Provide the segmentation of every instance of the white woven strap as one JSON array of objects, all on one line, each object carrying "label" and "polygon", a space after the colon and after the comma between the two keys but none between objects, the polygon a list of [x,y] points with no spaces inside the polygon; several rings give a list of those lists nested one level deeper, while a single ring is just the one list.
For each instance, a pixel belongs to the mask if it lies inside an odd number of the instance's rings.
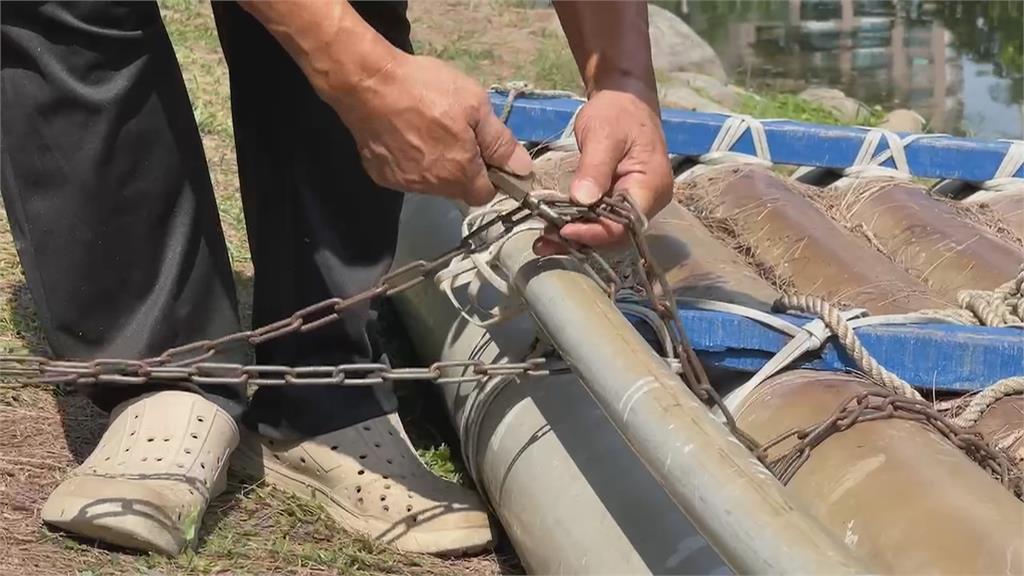
[{"label": "white woven strap", "polygon": [[[769,167],[773,164],[766,134],[763,123],[775,121],[770,119],[762,120],[747,115],[729,114],[726,118],[708,152],[698,157],[698,164],[688,169],[675,178],[677,183],[707,172],[709,166],[716,166],[742,164],[755,165]],[[741,153],[731,150],[748,130],[753,140],[755,155]]]},{"label": "white woven strap", "polygon": [[[852,182],[843,178],[857,179],[868,178],[885,178],[903,180],[911,180],[912,174],[906,155],[906,148],[919,139],[947,136],[946,134],[911,134],[901,139],[898,134],[885,129],[866,127],[858,127],[866,130],[865,137],[851,166],[838,172],[844,177],[834,183],[839,187]],[[808,166],[803,166],[794,172],[790,179],[813,184],[823,171],[832,172],[826,169]],[[887,145],[887,150],[877,151],[883,139]],[[894,168],[883,166],[890,158],[893,160]]]},{"label": "white woven strap", "polygon": [[620,311],[634,316],[645,322],[647,325],[653,329],[661,345],[660,351],[664,357],[670,358],[675,355],[671,335],[666,324],[658,315],[654,310],[636,301],[631,297],[625,300],[620,296],[617,300],[616,304]]},{"label": "white woven strap", "polygon": [[[519,98],[562,98],[575,100],[585,103],[587,100],[570,91],[538,89],[534,88],[526,81],[511,81],[503,85],[494,84],[489,88],[493,92],[506,95],[507,100],[500,116],[503,122],[507,122],[512,110],[513,103]],[[583,108],[582,103],[573,113],[569,121],[559,136],[551,142],[545,142],[546,149],[554,151],[579,151],[578,145],[575,138],[574,131],[576,119]]]},{"label": "white woven strap", "polygon": [[[822,320],[816,319],[802,325],[796,325],[777,316],[756,309],[734,304],[703,299],[685,298],[677,298],[678,302],[692,308],[730,313],[752,319],[792,337],[792,339],[742,385],[728,394],[724,399],[727,408],[733,412],[762,383],[787,367],[807,352],[818,350],[832,333]],[[868,313],[864,309],[854,309],[842,312],[844,319],[852,320]],[[722,415],[716,411],[717,417]]]},{"label": "white woven strap", "polygon": [[990,191],[999,192],[1024,188],[1024,178],[1015,177],[1016,173],[1024,166],[1024,141],[1016,140],[999,140],[1011,143],[1000,165],[991,179],[981,182],[979,188]]},{"label": "white woven strap", "polygon": [[[719,131],[708,152],[700,157],[701,163],[710,164],[735,162],[754,163],[770,166],[772,162],[771,155],[763,122],[767,122],[772,120],[762,120],[746,115],[730,115],[723,124]],[[753,140],[755,152],[753,156],[732,151],[733,147],[737,144],[742,136],[749,131]]]},{"label": "white woven strap", "polygon": [[[906,155],[906,148],[912,143],[920,139],[942,136],[946,134],[911,134],[901,139],[897,134],[888,130],[876,128],[863,128],[868,131],[852,165],[842,171],[843,176],[855,178],[874,178],[883,177],[909,180],[912,175]],[[878,152],[879,144],[885,140],[889,149]],[[891,158],[896,168],[881,166]]]}]

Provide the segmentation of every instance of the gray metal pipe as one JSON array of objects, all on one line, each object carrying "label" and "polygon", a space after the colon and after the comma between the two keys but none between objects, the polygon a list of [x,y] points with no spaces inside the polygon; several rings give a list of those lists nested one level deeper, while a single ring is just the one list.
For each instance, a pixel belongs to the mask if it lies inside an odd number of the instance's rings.
[{"label": "gray metal pipe", "polygon": [[[574,374],[556,376],[526,379],[497,377],[480,384],[448,384],[439,386],[454,426],[460,437],[463,458],[474,472],[474,479],[494,509],[526,569],[532,574],[727,574],[730,570],[651,475]],[[536,336],[536,325],[527,314],[485,328],[465,322],[435,286],[422,284],[394,297],[403,323],[423,361],[473,359],[486,362],[517,361],[527,353]],[[459,243],[460,211],[448,200],[411,195],[404,206],[395,265],[435,256]]]},{"label": "gray metal pipe", "polygon": [[774,477],[718,423],[626,320],[594,282],[581,271],[576,260],[558,257],[539,258],[531,252],[536,233],[526,232],[509,239],[498,253],[498,264],[513,281],[540,326],[556,345],[564,358],[571,363],[587,389],[657,481],[732,569],[740,573],[817,573],[840,574],[866,572],[866,567],[819,523],[790,500]]}]

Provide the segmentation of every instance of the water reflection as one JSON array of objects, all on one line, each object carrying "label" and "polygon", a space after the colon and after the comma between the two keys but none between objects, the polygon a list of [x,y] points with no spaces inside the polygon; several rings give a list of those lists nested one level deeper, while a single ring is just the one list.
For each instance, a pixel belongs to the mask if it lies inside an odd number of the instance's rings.
[{"label": "water reflection", "polygon": [[678,13],[715,48],[735,81],[757,88],[797,91],[808,85],[833,86],[869,104],[879,104],[888,109],[908,106],[926,118],[934,131],[971,134],[991,138],[1023,138],[1024,66],[1021,47],[1024,33],[1024,3],[1018,0],[981,2],[890,0],[746,0],[712,1],[682,0],[657,3]]}]

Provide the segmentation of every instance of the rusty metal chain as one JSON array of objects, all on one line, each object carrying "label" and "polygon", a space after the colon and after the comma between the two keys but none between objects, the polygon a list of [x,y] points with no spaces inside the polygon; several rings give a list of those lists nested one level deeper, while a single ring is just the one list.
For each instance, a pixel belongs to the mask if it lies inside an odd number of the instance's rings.
[{"label": "rusty metal chain", "polygon": [[619,195],[606,200],[598,210],[604,217],[622,224],[629,232],[637,255],[635,276],[640,288],[647,297],[649,304],[667,327],[673,349],[669,352],[673,354],[678,362],[681,379],[700,401],[712,404],[718,408],[730,432],[749,450],[755,454],[760,454],[760,445],[756,440],[739,427],[734,417],[710,382],[689,340],[676,310],[674,295],[669,282],[650,254],[646,238],[642,233],[647,223],[629,195]]},{"label": "rusty metal chain", "polygon": [[[558,358],[532,358],[522,362],[485,363],[477,360],[437,362],[428,367],[394,368],[382,363],[367,363],[299,367],[209,362],[215,355],[240,345],[255,345],[292,334],[308,332],[338,320],[344,312],[360,304],[401,292],[428,280],[457,257],[488,248],[497,238],[486,235],[494,233],[499,237],[535,215],[552,225],[562,226],[571,221],[609,216],[630,226],[630,237],[642,240],[642,230],[631,225],[642,221],[634,205],[607,199],[608,206],[582,207],[571,203],[541,202],[531,197],[521,204],[488,220],[465,236],[458,247],[432,260],[412,262],[387,274],[373,287],[348,298],[330,298],[297,311],[289,317],[252,330],[241,331],[214,339],[198,341],[169,349],[157,356],[143,360],[99,359],[84,361],[54,360],[36,356],[0,355],[0,376],[38,377],[37,382],[58,385],[83,385],[106,384],[133,385],[167,383],[197,390],[202,385],[373,385],[399,381],[423,381],[439,383],[459,383],[476,382],[498,375],[540,376],[568,372],[570,368]],[[614,293],[618,285],[614,271],[594,250],[574,245],[571,250],[586,259],[595,279]],[[670,357],[665,359],[676,371],[693,372],[693,368],[684,371],[677,359]],[[461,376],[444,376],[445,369],[469,369]]]},{"label": "rusty metal chain", "polygon": [[[266,386],[295,385],[321,385],[362,386],[404,381],[424,381],[442,384],[476,382],[495,376],[508,375],[542,376],[567,372],[569,368],[564,362],[550,358],[535,358],[517,363],[486,363],[476,360],[436,362],[427,367],[394,368],[382,363],[357,363],[332,366],[312,366],[296,367],[272,365],[247,365],[228,363],[199,363],[187,366],[151,366],[142,361],[110,360],[97,360],[86,362],[53,361],[41,358],[33,358],[35,363],[24,362],[17,370],[22,374],[45,374],[43,382],[50,384],[73,384],[77,385],[108,384],[124,385],[169,383],[176,384],[187,382],[195,386],[212,385],[247,385]],[[463,376],[444,376],[444,369],[470,369]]]},{"label": "rusty metal chain", "polygon": [[[666,350],[666,360],[698,398],[719,408],[729,431],[786,484],[809,457],[812,450],[830,436],[861,422],[897,417],[929,424],[1020,496],[1024,491],[1024,481],[1012,473],[1008,459],[978,434],[957,426],[924,401],[902,397],[883,390],[862,392],[844,400],[828,418],[815,425],[786,432],[762,446],[740,428],[707,377],[690,344],[673,304],[671,287],[650,256],[643,230],[646,223],[629,195],[615,195],[590,208],[562,202],[543,202],[528,195],[518,206],[488,220],[465,236],[458,247],[434,259],[414,261],[387,274],[373,287],[348,298],[330,298],[297,311],[289,317],[261,327],[173,348],[146,360],[98,359],[87,361],[54,360],[36,356],[0,355],[0,376],[37,376],[40,383],[74,385],[111,384],[134,385],[166,383],[193,389],[205,385],[373,385],[403,381],[423,381],[443,384],[480,382],[495,376],[542,376],[570,372],[570,367],[559,358],[533,358],[520,362],[485,363],[478,360],[441,361],[426,367],[393,368],[381,362],[299,367],[208,362],[215,354],[243,344],[255,345],[296,333],[309,332],[340,319],[343,313],[357,305],[407,290],[429,279],[457,257],[488,248],[497,238],[485,236],[496,231],[498,237],[534,216],[557,228],[573,221],[606,218],[626,227],[636,252],[636,276],[639,289],[668,328],[672,350]],[[586,246],[569,244],[569,252],[586,261],[594,279],[614,295],[618,288],[617,274],[597,252]],[[771,458],[770,450],[791,438],[797,443],[781,456]],[[464,369],[462,376],[444,376],[447,369]]]},{"label": "rusty metal chain", "polygon": [[[928,402],[899,395],[887,390],[878,389],[862,391],[845,398],[827,418],[816,424],[786,432],[763,445],[757,455],[783,484],[788,483],[810,456],[812,450],[834,434],[846,430],[859,423],[888,419],[900,419],[924,423],[931,427],[957,447],[1019,497],[1024,496],[1024,478],[1014,472],[1009,460],[1002,452],[990,445],[980,433],[960,427],[938,412]],[[772,457],[769,453],[772,449],[791,439],[796,443],[780,456]]]},{"label": "rusty metal chain", "polygon": [[[330,298],[297,311],[288,317],[256,329],[236,332],[214,339],[197,341],[169,349],[157,356],[143,360],[101,359],[86,361],[62,361],[33,356],[8,355],[0,356],[0,376],[40,376],[37,382],[45,384],[144,384],[151,381],[202,384],[256,384],[260,385],[307,384],[334,384],[367,385],[388,381],[413,379],[408,369],[395,370],[381,364],[355,364],[332,366],[287,367],[283,366],[251,366],[205,362],[218,353],[243,344],[255,345],[296,333],[305,333],[339,320],[344,312],[362,303],[404,291],[430,278],[457,257],[486,247],[489,243],[482,240],[485,234],[498,227],[508,230],[531,217],[530,212],[520,206],[492,218],[463,239],[458,247],[432,260],[414,261],[383,276],[375,286],[348,298]],[[505,364],[505,371],[518,366],[516,373],[526,374],[544,370],[535,363]],[[499,368],[472,362],[477,379],[498,373]],[[433,376],[438,364],[415,374]]]}]

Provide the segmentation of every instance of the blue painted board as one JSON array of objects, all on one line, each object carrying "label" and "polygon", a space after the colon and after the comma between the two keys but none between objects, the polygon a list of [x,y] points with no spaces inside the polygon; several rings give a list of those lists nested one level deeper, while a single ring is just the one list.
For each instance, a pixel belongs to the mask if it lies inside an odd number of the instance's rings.
[{"label": "blue painted board", "polygon": [[[840,169],[852,165],[866,134],[865,130],[851,127],[819,125],[792,121],[765,122],[765,129],[773,161],[777,163]],[[911,172],[919,177],[978,181],[990,179],[1002,161],[1010,143],[941,136],[934,136],[915,141],[905,148]],[[519,97],[514,103],[508,124],[518,139],[526,141],[546,141],[558,138],[581,102],[565,98],[556,99]],[[707,152],[727,116],[716,114],[664,109],[662,117],[669,152],[677,155],[696,156]],[[739,141],[733,151],[754,154],[753,140],[748,132]],[[490,99],[497,114],[506,104],[506,96],[493,92]],[[883,139],[877,151],[888,149]],[[1015,175],[1024,178],[1024,166]],[[891,159],[885,166],[893,167]]]},{"label": "blue painted board", "polygon": [[[938,324],[870,325],[855,330],[864,345],[880,364],[918,388],[945,391],[976,391],[1004,377],[1024,375],[1024,330],[1012,328],[994,328]],[[679,315],[693,347],[705,365],[751,373],[755,372],[790,340],[788,336],[751,319],[727,313],[680,308]],[[855,371],[856,365],[830,338],[821,351],[793,364],[798,367],[838,371]],[[809,317],[780,314],[781,318],[798,325],[811,321]],[[627,314],[631,321],[640,328],[644,326],[640,320]]]}]

